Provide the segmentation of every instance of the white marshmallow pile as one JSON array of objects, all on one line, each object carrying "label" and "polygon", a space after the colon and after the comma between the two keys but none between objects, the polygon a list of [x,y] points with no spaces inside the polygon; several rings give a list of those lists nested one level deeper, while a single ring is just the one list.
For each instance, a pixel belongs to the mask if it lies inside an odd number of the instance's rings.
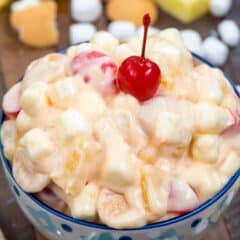
[{"label": "white marshmallow pile", "polygon": [[221,17],[226,16],[230,9],[232,5],[232,0],[211,0],[210,3],[210,11],[213,16],[217,17]]},{"label": "white marshmallow pile", "polygon": [[[69,36],[70,44],[75,44],[87,41],[91,41],[90,40],[96,31],[96,27],[91,23],[98,19],[102,14],[103,10],[103,6],[100,0],[71,0],[71,15],[73,20],[77,22],[77,23],[71,25],[69,29]],[[121,41],[125,41],[132,37],[137,36],[142,36],[144,31],[143,27],[138,28],[133,22],[129,21],[112,21],[108,26],[108,30],[110,33]],[[159,32],[159,29],[152,27],[150,27],[148,31],[149,35]],[[23,0],[26,1],[39,1],[37,0]]]},{"label": "white marshmallow pile", "polygon": [[69,29],[69,36],[70,44],[75,44],[87,41],[89,41],[92,37],[96,31],[96,27],[92,24],[90,23],[96,21],[101,16],[103,11],[103,7],[101,1],[99,0],[71,0],[71,13],[72,19],[79,23],[76,23],[71,25]]},{"label": "white marshmallow pile", "polygon": [[[229,50],[228,46],[231,47],[235,47],[239,45],[240,41],[240,30],[236,22],[232,20],[226,19],[221,21],[217,29],[216,36],[208,36],[203,42],[199,33],[192,29],[186,29],[181,32],[182,37],[185,45],[189,50],[199,55],[204,57],[213,64],[217,66],[221,66],[225,64],[228,58],[229,54]],[[218,39],[218,34],[219,36],[222,39]]]},{"label": "white marshmallow pile", "polygon": [[[196,31],[192,29],[186,29],[181,32],[182,38],[186,47],[191,51],[199,55],[204,57],[213,64],[217,66],[221,66],[225,64],[228,58],[229,54],[229,50],[228,46],[231,47],[235,47],[239,45],[240,39],[240,31],[237,23],[232,20],[225,19],[219,24],[217,29],[218,33],[214,36],[209,36],[203,41],[200,34]],[[220,17],[226,16],[230,10],[232,6],[232,0],[210,0],[210,11],[213,16]],[[219,33],[221,40],[217,38]]]}]

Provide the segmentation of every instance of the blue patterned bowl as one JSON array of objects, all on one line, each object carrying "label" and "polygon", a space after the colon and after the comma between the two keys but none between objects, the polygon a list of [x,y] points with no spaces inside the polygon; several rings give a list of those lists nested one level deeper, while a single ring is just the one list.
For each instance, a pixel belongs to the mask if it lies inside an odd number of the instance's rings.
[{"label": "blue patterned bowl", "polygon": [[[149,224],[140,228],[128,230],[115,230],[103,225],[75,219],[49,207],[37,199],[34,195],[24,192],[13,177],[11,166],[7,159],[4,157],[2,145],[0,147],[0,154],[5,173],[10,187],[15,197],[18,204],[33,225],[44,235],[50,240],[60,239],[65,240],[132,240],[188,240],[200,235],[209,227],[216,223],[222,214],[230,204],[240,185],[240,168],[236,171],[235,175],[231,177],[226,185],[214,196],[206,202],[191,212],[176,218],[152,224]],[[195,58],[207,64],[212,67],[214,67],[204,59],[194,54],[193,55]],[[240,97],[240,94],[235,87],[234,83],[229,80],[230,83],[238,96]],[[2,125],[4,116],[2,112],[0,119]]]}]

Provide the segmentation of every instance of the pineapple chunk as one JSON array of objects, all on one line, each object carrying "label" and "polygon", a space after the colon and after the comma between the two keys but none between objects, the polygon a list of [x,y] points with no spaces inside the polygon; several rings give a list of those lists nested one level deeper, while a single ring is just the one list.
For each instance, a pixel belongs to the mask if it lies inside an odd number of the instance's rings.
[{"label": "pineapple chunk", "polygon": [[209,0],[187,0],[189,1],[183,0],[171,0],[165,1],[167,0],[156,0],[160,7],[168,13],[179,20],[185,23],[189,23],[199,18],[208,12],[209,8]]}]

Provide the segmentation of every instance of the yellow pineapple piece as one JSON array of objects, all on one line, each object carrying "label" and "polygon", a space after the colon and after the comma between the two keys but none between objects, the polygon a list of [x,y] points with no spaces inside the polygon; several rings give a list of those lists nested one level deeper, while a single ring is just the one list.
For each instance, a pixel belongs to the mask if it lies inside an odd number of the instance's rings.
[{"label": "yellow pineapple piece", "polygon": [[165,11],[174,17],[175,17],[179,20],[185,23],[189,23],[199,18],[208,12],[209,8],[209,0],[156,0],[156,1],[164,11]]}]

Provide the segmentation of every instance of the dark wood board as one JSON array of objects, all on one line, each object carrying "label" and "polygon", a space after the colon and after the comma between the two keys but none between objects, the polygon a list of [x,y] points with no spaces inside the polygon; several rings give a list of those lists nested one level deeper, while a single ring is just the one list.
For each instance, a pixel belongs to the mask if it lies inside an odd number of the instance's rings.
[{"label": "dark wood board", "polygon": [[[9,25],[9,13],[7,8],[0,12],[0,97],[10,86],[16,82],[23,73],[27,65],[33,60],[55,50],[68,46],[68,28],[71,23],[69,8],[69,1],[65,0],[58,0],[58,25],[60,33],[60,39],[57,47],[45,49],[35,49],[22,44],[16,39],[16,34]],[[23,240],[41,239],[35,232],[30,224],[18,208],[8,187],[3,172],[1,165],[0,168],[0,226],[8,239],[12,240],[16,239]],[[206,240],[240,240],[240,195],[239,193],[231,207],[217,225],[210,230],[203,239]],[[206,16],[199,20],[187,26],[179,22],[173,18],[160,11],[158,22],[155,24],[161,29],[168,27],[176,27],[180,29],[189,28],[195,28],[201,33],[203,37],[207,36],[215,30],[220,20],[210,16]],[[227,75],[236,82],[240,84],[240,47],[231,50],[231,55],[229,61],[223,68]],[[240,0],[235,0],[233,9],[227,17],[234,19],[240,24]],[[108,22],[104,15],[96,24],[98,29],[105,29]]]}]

